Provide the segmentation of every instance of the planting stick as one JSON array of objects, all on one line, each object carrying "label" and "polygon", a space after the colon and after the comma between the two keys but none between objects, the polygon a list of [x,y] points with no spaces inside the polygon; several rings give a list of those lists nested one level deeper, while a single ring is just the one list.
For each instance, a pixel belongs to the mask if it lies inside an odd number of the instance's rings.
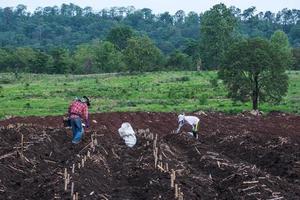
[{"label": "planting stick", "polygon": [[76,196],[77,195],[73,194],[73,198],[71,199],[76,200]]},{"label": "planting stick", "polygon": [[71,187],[71,198],[73,196],[74,188],[74,182],[72,182]]},{"label": "planting stick", "polygon": [[73,164],[72,167],[72,172],[74,175],[75,169],[75,164]]},{"label": "planting stick", "polygon": [[79,194],[80,193],[76,192],[76,196],[75,200],[78,200],[79,198]]}]

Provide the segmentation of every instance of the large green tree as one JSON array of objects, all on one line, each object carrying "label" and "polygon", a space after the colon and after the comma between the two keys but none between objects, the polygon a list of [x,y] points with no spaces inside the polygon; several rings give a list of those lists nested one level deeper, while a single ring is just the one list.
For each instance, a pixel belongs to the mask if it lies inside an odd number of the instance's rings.
[{"label": "large green tree", "polygon": [[107,36],[107,40],[114,44],[119,50],[122,50],[126,48],[128,39],[130,39],[134,34],[133,30],[129,27],[127,26],[119,26],[121,27],[116,27],[110,30],[110,31]]},{"label": "large green tree", "polygon": [[99,72],[117,72],[122,71],[124,67],[124,63],[122,61],[122,56],[121,54],[115,47],[111,42],[105,41],[104,42],[100,42],[96,44],[95,53],[95,64]]},{"label": "large green tree", "polygon": [[214,6],[210,10],[205,12],[201,17],[200,24],[201,38],[201,56],[205,67],[210,69],[213,68],[218,68],[221,62],[223,56],[226,50],[233,39],[233,33],[236,26],[236,19],[232,13],[231,10],[221,3]]},{"label": "large green tree", "polygon": [[75,73],[105,73],[122,71],[124,67],[124,63],[122,61],[122,54],[115,47],[111,42],[107,41],[95,41],[91,44],[87,44],[79,45],[76,50],[74,54],[74,65],[73,65]]},{"label": "large green tree", "polygon": [[67,72],[70,72],[70,66],[71,62],[69,52],[67,49],[61,48],[54,48],[50,50],[51,60],[51,67],[49,67],[49,71],[50,73],[54,73],[63,74]]},{"label": "large green tree", "polygon": [[152,71],[157,70],[162,63],[162,56],[161,52],[148,37],[144,36],[142,37],[135,37],[128,40],[128,44],[127,48],[123,51],[124,56],[124,60],[126,64],[129,71],[140,71],[138,72],[147,71]]},{"label": "large green tree", "polygon": [[[167,64],[168,69],[175,70],[173,69],[184,70],[191,70],[193,65],[192,64],[192,58],[187,55],[187,54],[177,51],[175,51],[168,57]],[[194,71],[196,68],[195,66]]]},{"label": "large green tree", "polygon": [[[221,78],[228,89],[228,95],[235,100],[245,101],[252,100],[252,106],[254,110],[257,110],[260,102],[279,102],[286,93],[288,88],[288,77],[285,71],[288,68],[287,64],[291,61],[289,56],[278,57],[279,53],[284,51],[284,48],[275,42],[271,42],[265,39],[259,38],[248,38],[250,39],[240,41],[232,45],[228,52],[226,54],[222,65],[219,72],[219,77]],[[277,41],[277,34],[273,36],[273,40]]]}]

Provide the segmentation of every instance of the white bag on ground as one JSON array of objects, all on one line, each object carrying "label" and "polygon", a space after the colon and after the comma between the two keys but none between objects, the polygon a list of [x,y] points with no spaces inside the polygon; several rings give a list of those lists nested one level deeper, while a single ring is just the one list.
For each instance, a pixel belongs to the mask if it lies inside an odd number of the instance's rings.
[{"label": "white bag on ground", "polygon": [[119,134],[122,138],[123,139],[124,139],[126,146],[131,147],[133,147],[136,143],[136,138],[135,133],[131,125],[127,122],[126,122],[122,124],[121,128],[118,129]]}]

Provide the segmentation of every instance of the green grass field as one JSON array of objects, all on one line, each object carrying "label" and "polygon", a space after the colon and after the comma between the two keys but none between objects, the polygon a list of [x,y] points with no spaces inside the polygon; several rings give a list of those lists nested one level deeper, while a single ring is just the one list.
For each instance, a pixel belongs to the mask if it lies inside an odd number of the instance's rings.
[{"label": "green grass field", "polygon": [[[179,112],[185,111],[210,110],[232,113],[240,112],[246,110],[251,110],[251,103],[244,103],[234,102],[227,98],[225,89],[221,81],[216,80],[217,75],[216,72],[156,72],[136,75],[103,74],[91,75],[52,75],[20,74],[19,79],[15,78],[14,74],[0,74],[0,119],[6,116],[51,115],[60,115],[65,113],[70,102],[77,96],[87,95],[91,97],[92,103],[91,112],[133,111],[147,111],[168,112],[172,111]],[[300,113],[300,72],[289,71],[290,82],[288,94],[281,103],[277,105],[265,104],[260,104],[260,110],[267,112],[274,110],[287,112]]]}]

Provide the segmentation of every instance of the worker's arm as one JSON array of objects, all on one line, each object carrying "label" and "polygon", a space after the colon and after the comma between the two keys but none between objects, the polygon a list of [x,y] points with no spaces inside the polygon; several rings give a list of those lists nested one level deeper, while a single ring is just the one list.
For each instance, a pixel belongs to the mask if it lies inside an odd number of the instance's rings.
[{"label": "worker's arm", "polygon": [[184,122],[182,121],[178,123],[180,124],[179,125],[177,131],[176,129],[176,133],[180,133],[179,132],[181,128],[184,124]]},{"label": "worker's arm", "polygon": [[85,106],[83,110],[83,116],[86,123],[86,127],[88,128],[90,124],[89,123],[88,110],[88,106]]}]

